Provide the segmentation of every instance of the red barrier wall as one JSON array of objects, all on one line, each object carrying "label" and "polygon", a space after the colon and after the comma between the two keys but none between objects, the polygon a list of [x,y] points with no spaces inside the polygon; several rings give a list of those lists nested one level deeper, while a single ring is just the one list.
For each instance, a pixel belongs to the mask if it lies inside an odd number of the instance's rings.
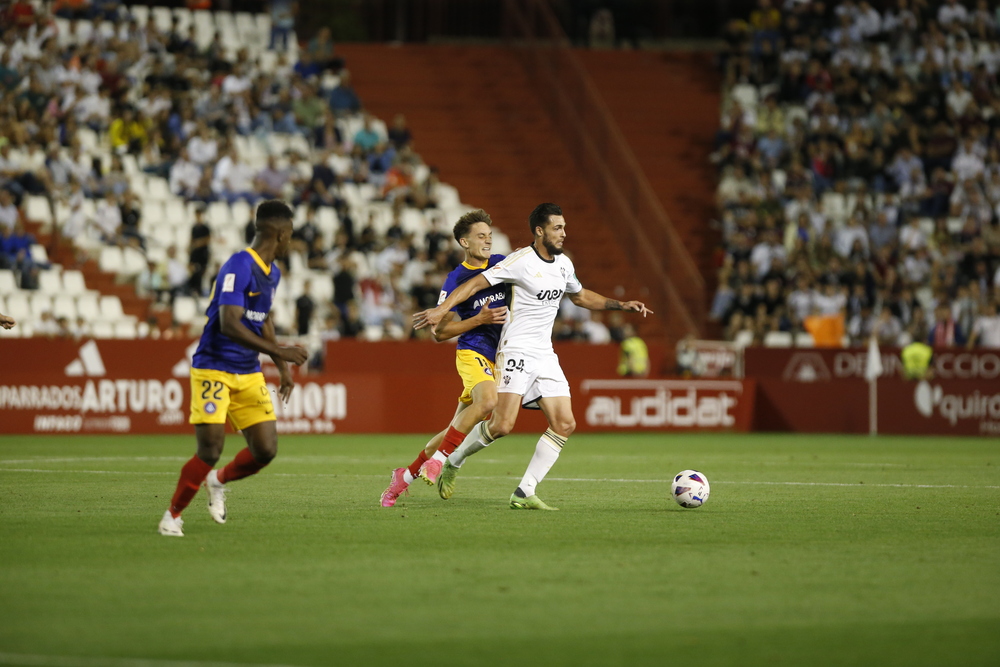
[{"label": "red barrier wall", "polygon": [[[775,431],[847,433],[869,433],[869,385],[863,378],[867,355],[867,349],[819,350],[747,348],[744,361],[747,375],[757,379],[757,391],[754,430]],[[935,351],[933,378],[927,381],[915,382],[902,379],[902,367],[897,350],[881,350],[885,375],[877,381],[878,433],[908,435],[1000,435],[1000,356],[994,351],[948,349]]]},{"label": "red barrier wall", "polygon": [[[29,339],[4,341],[0,347],[3,363],[0,385],[0,431],[7,433],[60,432],[123,433],[189,433],[188,416],[190,359],[197,343],[190,341],[55,341]],[[462,385],[454,369],[453,346],[416,343],[369,343],[346,341],[328,344],[326,370],[319,374],[296,374],[297,387],[287,407],[276,403],[280,431],[304,433],[433,432],[442,429],[452,417]],[[754,386],[737,381],[624,380],[616,378],[617,346],[557,345],[560,359],[570,381],[579,431],[650,430],[703,428],[748,430],[752,418]],[[522,411],[516,428],[524,433],[545,429],[544,417],[538,411]],[[262,368],[273,390],[277,382],[277,370],[268,360]]]}]

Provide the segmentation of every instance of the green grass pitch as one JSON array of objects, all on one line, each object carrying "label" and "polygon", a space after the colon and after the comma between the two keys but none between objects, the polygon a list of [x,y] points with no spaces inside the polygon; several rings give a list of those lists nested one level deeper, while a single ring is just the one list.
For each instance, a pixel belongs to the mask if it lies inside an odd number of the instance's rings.
[{"label": "green grass pitch", "polygon": [[[574,436],[538,494],[561,512],[511,512],[506,503],[534,448],[535,436],[511,436],[470,459],[449,502],[418,482],[393,510],[377,505],[392,468],[409,462],[425,441],[423,436],[282,437],[278,459],[259,476],[232,485],[227,526],[211,523],[202,491],[185,514],[185,538],[164,538],[155,533],[182,464],[193,453],[193,437],[17,437],[0,438],[0,665],[195,667],[214,663],[316,667],[328,665],[618,665],[880,665],[1000,665],[1000,440],[986,439],[664,434]],[[682,510],[669,497],[669,477],[686,467],[702,470],[712,483],[711,499],[699,510]],[[223,463],[243,445],[231,435]]]}]

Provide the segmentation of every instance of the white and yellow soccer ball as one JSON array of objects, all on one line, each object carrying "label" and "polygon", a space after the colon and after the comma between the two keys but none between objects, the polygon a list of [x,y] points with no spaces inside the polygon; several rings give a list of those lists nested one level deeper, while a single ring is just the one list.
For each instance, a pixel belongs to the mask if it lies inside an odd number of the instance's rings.
[{"label": "white and yellow soccer ball", "polygon": [[684,508],[698,508],[706,502],[710,493],[710,486],[706,476],[701,472],[693,470],[684,470],[676,475],[672,481],[671,490],[674,500]]}]

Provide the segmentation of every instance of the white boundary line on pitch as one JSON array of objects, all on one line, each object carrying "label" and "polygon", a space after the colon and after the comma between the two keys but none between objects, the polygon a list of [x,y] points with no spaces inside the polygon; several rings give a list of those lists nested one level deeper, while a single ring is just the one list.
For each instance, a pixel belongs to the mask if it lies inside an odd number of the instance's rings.
[{"label": "white boundary line on pitch", "polygon": [[56,656],[6,653],[0,653],[0,665],[15,665],[33,667],[294,667],[289,665],[192,661],[96,657]]},{"label": "white boundary line on pitch", "polygon": [[[733,484],[787,486],[854,487],[953,489],[1000,489],[1000,485],[945,485],[890,483],[875,483],[803,482],[749,481],[717,480],[712,484]],[[24,468],[0,468],[0,472],[17,472],[67,474],[109,474],[132,475],[176,475],[176,472],[152,471],[69,470],[28,469]],[[574,482],[623,483],[645,483],[668,484],[670,479],[585,478],[547,477],[547,481]],[[367,475],[353,474],[345,475],[329,473],[272,473],[272,476],[287,477],[381,478],[385,475]],[[462,478],[481,480],[514,480],[515,476],[470,476]]]}]

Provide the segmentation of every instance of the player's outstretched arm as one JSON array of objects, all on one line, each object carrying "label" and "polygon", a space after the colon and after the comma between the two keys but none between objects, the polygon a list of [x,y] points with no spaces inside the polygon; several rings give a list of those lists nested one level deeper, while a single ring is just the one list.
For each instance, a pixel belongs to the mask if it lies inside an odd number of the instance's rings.
[{"label": "player's outstretched arm", "polygon": [[10,329],[15,326],[16,322],[14,318],[0,313],[0,327],[6,329]]},{"label": "player's outstretched arm", "polygon": [[620,301],[602,296],[590,290],[584,289],[576,293],[569,293],[568,298],[576,305],[591,310],[618,310],[642,313],[644,317],[648,314],[654,313],[646,307],[644,303],[637,301]]},{"label": "player's outstretched arm", "polygon": [[416,313],[413,319],[413,329],[419,329],[430,327],[436,327],[447,313],[456,305],[464,301],[477,292],[489,287],[490,282],[480,273],[457,288],[437,307]]},{"label": "player's outstretched arm", "polygon": [[305,362],[308,356],[307,350],[299,346],[283,346],[275,342],[269,341],[254,333],[241,322],[244,310],[242,306],[228,305],[223,304],[220,308],[221,313],[220,324],[221,333],[247,348],[270,355],[273,358],[280,358],[286,361],[299,365]]},{"label": "player's outstretched arm", "polygon": [[476,315],[462,320],[444,318],[432,331],[434,338],[438,343],[456,337],[481,325],[502,324],[506,323],[507,310],[506,306],[494,308],[484,305]]}]

